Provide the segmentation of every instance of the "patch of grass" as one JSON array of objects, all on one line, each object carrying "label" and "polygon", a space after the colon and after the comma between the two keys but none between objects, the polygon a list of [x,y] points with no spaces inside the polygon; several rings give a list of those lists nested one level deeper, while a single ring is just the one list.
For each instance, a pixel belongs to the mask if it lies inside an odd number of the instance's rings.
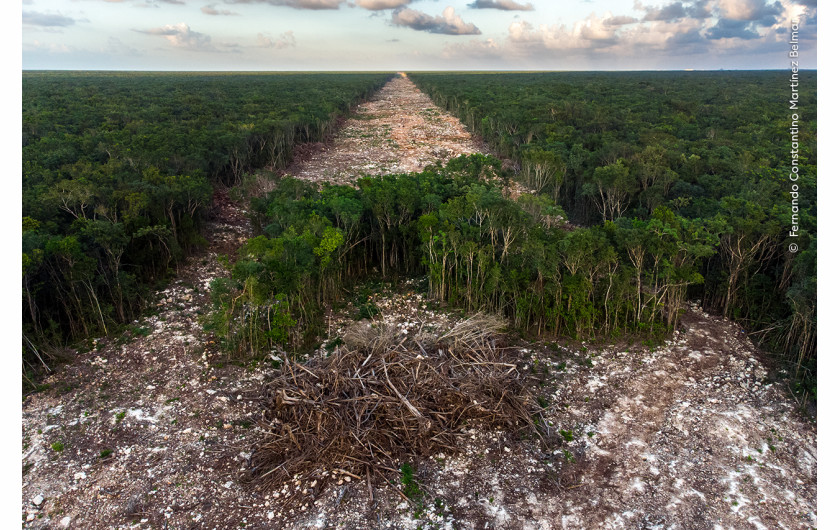
[{"label": "patch of grass", "polygon": [[574,435],[573,431],[569,430],[570,431],[564,430],[560,430],[559,432],[564,439],[565,441],[570,442],[574,440]]},{"label": "patch of grass", "polygon": [[358,306],[358,313],[355,319],[357,320],[370,319],[374,317],[381,312],[374,302],[366,302]]},{"label": "patch of grass", "polygon": [[380,313],[379,309],[371,299],[374,293],[380,290],[383,286],[380,284],[373,284],[371,285],[365,285],[359,289],[356,298],[353,302],[358,311],[354,320],[371,319]]},{"label": "patch of grass", "polygon": [[133,337],[143,336],[144,337],[149,336],[151,332],[151,328],[144,326],[131,326],[130,330]]},{"label": "patch of grass", "polygon": [[104,459],[112,455],[114,450],[110,449],[105,449],[100,452],[99,458]]},{"label": "patch of grass", "polygon": [[332,352],[338,347],[344,344],[344,342],[341,337],[336,337],[329,341],[325,344],[325,348],[328,352]]},{"label": "patch of grass", "polygon": [[115,417],[117,423],[120,423],[126,416],[126,411],[122,411],[122,412],[116,414]]},{"label": "patch of grass", "polygon": [[573,454],[567,450],[563,450],[563,456],[567,463],[574,463],[577,461],[576,460]]},{"label": "patch of grass", "polygon": [[51,443],[51,447],[54,451],[58,452],[62,452],[64,450],[65,446],[63,442],[56,442],[52,444]]},{"label": "patch of grass", "polygon": [[543,396],[537,396],[537,401],[540,407],[544,408],[548,407],[549,403]]},{"label": "patch of grass", "polygon": [[422,497],[422,492],[414,477],[415,470],[413,468],[409,463],[404,463],[400,468],[400,481],[403,486],[403,493],[414,502],[419,502]]}]

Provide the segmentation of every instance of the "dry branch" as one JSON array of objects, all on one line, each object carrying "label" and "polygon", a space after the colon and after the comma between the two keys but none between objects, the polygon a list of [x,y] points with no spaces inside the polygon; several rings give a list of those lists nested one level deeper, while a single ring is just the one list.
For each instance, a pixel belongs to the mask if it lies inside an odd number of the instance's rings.
[{"label": "dry branch", "polygon": [[440,337],[407,337],[392,326],[360,323],[346,332],[344,345],[328,358],[317,359],[307,364],[285,363],[267,386],[263,397],[265,438],[253,452],[249,476],[262,488],[270,488],[290,479],[304,483],[333,474],[365,477],[398,467],[404,460],[444,451],[455,451],[461,438],[472,427],[484,428],[527,429],[538,434],[530,417],[537,408],[526,387],[526,377],[516,369],[516,351],[503,345],[504,320],[494,316],[479,314],[460,322]]}]

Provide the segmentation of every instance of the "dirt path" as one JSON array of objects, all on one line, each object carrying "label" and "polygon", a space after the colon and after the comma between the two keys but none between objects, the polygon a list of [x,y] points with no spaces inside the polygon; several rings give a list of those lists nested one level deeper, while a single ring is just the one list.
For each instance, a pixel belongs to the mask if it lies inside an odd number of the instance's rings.
[{"label": "dirt path", "polygon": [[335,139],[328,144],[311,144],[303,147],[306,156],[297,156],[298,161],[285,172],[300,179],[347,184],[364,175],[390,174],[421,171],[426,165],[439,161],[444,163],[453,157],[466,154],[490,152],[476,141],[458,120],[438,107],[402,73],[390,81],[370,101],[360,104],[348,118]]},{"label": "dirt path", "polygon": [[[136,322],[123,337],[98,340],[46,381],[50,388],[23,401],[22,514],[25,528],[143,529],[396,528],[527,529],[654,528],[695,529],[816,527],[816,427],[799,417],[782,384],[770,381],[757,353],[739,327],[691,307],[684,317],[685,330],[660,348],[521,342],[521,369],[537,376],[551,428],[565,432],[547,448],[505,432],[468,432],[461,451],[411,463],[426,494],[421,504],[411,507],[391,486],[341,477],[318,486],[319,493],[294,506],[283,504],[285,490],[262,492],[239,480],[254,443],[260,438],[258,396],[273,367],[267,364],[228,365],[200,321],[209,309],[209,281],[227,273],[215,257],[234,252],[249,234],[244,212],[217,193],[208,253],[189,259],[171,285],[157,294],[157,312]],[[392,80],[371,102],[362,104],[333,143],[318,148],[289,172],[302,178],[347,182],[359,174],[416,170],[437,159],[480,150],[456,120],[438,110],[406,78]],[[397,293],[382,290],[373,296],[383,319],[412,333],[429,324],[445,328],[452,319],[406,285]],[[330,314],[330,333],[338,337],[352,320],[351,314]]]}]

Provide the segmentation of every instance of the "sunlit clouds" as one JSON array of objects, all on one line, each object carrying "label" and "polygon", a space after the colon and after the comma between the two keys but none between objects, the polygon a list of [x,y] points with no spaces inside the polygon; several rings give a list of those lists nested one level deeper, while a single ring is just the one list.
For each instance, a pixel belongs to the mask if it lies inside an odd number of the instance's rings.
[{"label": "sunlit clouds", "polygon": [[392,16],[392,24],[399,26],[404,26],[416,30],[449,35],[477,35],[482,33],[475,24],[465,22],[460,16],[456,14],[454,8],[450,7],[445,8],[442,15],[438,16],[433,16],[408,8],[395,10]]},{"label": "sunlit clouds", "polygon": [[[672,69],[785,68],[784,44],[792,20],[800,20],[803,65],[816,67],[816,1],[810,0],[594,0],[587,2],[560,2],[543,0],[259,0],[80,0],[70,3],[60,0],[33,0],[22,13],[24,68],[83,68],[244,69],[368,70],[373,69]],[[224,58],[232,52],[237,59]]]},{"label": "sunlit clouds", "polygon": [[137,30],[138,32],[156,36],[161,36],[174,47],[194,51],[218,51],[211,43],[211,37],[198,32],[192,31],[188,25],[184,23],[178,23],[180,24],[168,25],[158,28],[154,28],[146,30]]}]

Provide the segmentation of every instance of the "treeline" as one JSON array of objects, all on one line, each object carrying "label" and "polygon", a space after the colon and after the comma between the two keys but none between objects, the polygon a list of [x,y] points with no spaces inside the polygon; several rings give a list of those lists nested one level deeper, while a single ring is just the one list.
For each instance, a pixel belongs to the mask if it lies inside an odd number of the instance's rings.
[{"label": "treeline", "polygon": [[[679,216],[706,225],[715,224],[720,241],[716,251],[698,264],[705,282],[690,289],[691,297],[703,299],[703,306],[740,322],[761,344],[791,365],[791,371],[815,393],[816,346],[816,71],[800,72],[797,136],[798,196],[791,196],[790,174],[792,159],[789,75],[783,72],[645,72],[641,73],[411,74],[411,79],[440,105],[454,113],[501,154],[519,163],[519,179],[533,190],[550,195],[577,225],[591,226],[626,218],[651,221],[663,205]],[[793,224],[799,225],[798,237],[788,237]],[[795,254],[788,250],[793,242],[799,247]]]},{"label": "treeline", "polygon": [[263,352],[274,346],[297,350],[311,347],[323,329],[323,307],[342,296],[342,288],[362,277],[374,275],[390,278],[405,274],[427,274],[432,298],[469,310],[503,313],[521,331],[548,336],[636,335],[663,337],[676,323],[689,286],[702,283],[701,260],[712,254],[718,241],[714,226],[685,219],[661,205],[648,220],[624,219],[574,231],[565,228],[563,211],[546,195],[523,195],[513,201],[502,193],[500,161],[478,155],[453,159],[445,167],[429,168],[418,174],[362,178],[357,187],[325,185],[322,190],[304,181],[284,178],[267,198],[254,200],[252,208],[264,234],[248,241],[232,269],[232,278],[214,280],[214,328],[230,350],[240,354]]},{"label": "treeline", "polygon": [[240,184],[244,175],[257,168],[281,168],[290,161],[295,143],[322,140],[335,128],[338,118],[354,104],[380,88],[392,75],[378,74],[178,74],[27,72],[23,73],[23,278],[24,362],[34,365],[34,352],[39,346],[56,345],[95,334],[104,334],[139,316],[149,286],[163,277],[190,249],[202,244],[201,227],[207,218],[213,186]]}]

